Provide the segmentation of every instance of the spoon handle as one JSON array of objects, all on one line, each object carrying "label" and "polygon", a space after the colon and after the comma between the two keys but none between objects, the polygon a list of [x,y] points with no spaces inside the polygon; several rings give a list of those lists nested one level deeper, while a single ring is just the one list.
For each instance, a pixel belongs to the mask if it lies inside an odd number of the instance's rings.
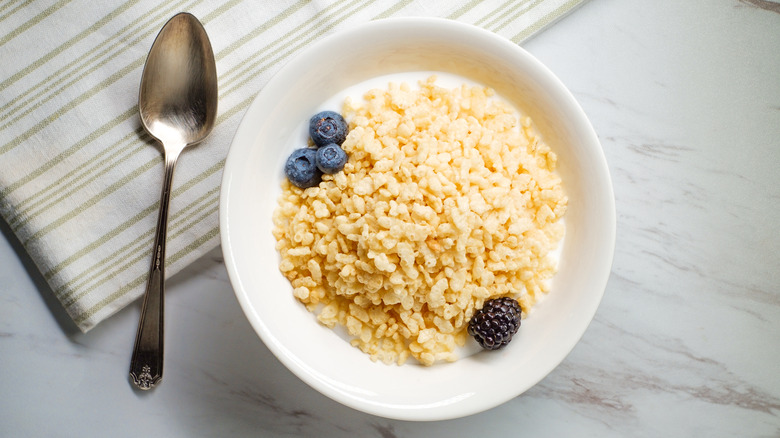
[{"label": "spoon handle", "polygon": [[169,201],[173,178],[173,171],[179,154],[165,154],[165,173],[152,259],[145,295],[142,306],[130,368],[130,376],[133,382],[139,389],[146,390],[150,389],[162,380],[164,341],[163,325],[164,317],[164,307],[165,255]]}]

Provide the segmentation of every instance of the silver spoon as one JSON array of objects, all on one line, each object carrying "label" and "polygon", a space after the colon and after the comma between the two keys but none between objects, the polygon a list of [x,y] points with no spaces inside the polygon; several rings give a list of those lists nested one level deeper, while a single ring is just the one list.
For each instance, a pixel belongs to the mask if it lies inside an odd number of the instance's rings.
[{"label": "silver spoon", "polygon": [[174,168],[180,154],[186,146],[201,142],[210,132],[214,126],[217,110],[217,79],[214,55],[207,35],[201,23],[190,13],[179,13],[168,21],[157,36],[148,55],[142,76],[139,97],[139,113],[144,127],[152,136],[162,143],[165,173],[150,271],[140,317],[130,369],[130,377],[138,388],[148,390],[162,379],[163,358],[164,268],[168,211]]}]

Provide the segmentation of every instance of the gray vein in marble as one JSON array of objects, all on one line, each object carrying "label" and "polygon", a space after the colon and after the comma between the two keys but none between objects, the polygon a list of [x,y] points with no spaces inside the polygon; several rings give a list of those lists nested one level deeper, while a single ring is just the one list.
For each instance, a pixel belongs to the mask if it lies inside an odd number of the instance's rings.
[{"label": "gray vein in marble", "polygon": [[371,425],[374,430],[376,430],[381,438],[397,438],[397,436],[393,425],[388,423],[383,425],[376,423],[372,423]]},{"label": "gray vein in marble", "polygon": [[678,145],[659,143],[642,143],[640,144],[629,144],[628,147],[631,150],[649,158],[659,159],[672,162],[679,163],[683,152],[694,152],[694,148]]},{"label": "gray vein in marble", "polygon": [[[553,398],[566,403],[575,403],[583,408],[582,414],[606,424],[618,417],[636,417],[638,413],[635,401],[641,392],[656,394],[674,394],[678,397],[707,404],[736,407],[766,414],[776,418],[780,412],[780,399],[740,379],[719,362],[711,358],[695,354],[679,339],[642,335],[628,331],[615,324],[603,321],[594,321],[598,331],[606,331],[622,341],[616,347],[624,350],[617,362],[601,363],[570,363],[566,361],[554,372],[567,378],[547,379],[531,391],[535,396]],[[629,351],[637,360],[624,360]],[[601,358],[608,358],[610,354],[604,354]],[[568,381],[570,385],[563,385],[562,381]]]},{"label": "gray vein in marble", "polygon": [[295,434],[299,434],[313,424],[321,423],[322,419],[304,409],[298,408],[290,408],[283,406],[283,402],[263,391],[244,385],[238,386],[219,378],[212,373],[202,371],[204,376],[219,387],[224,389],[230,400],[236,399],[249,406],[253,406],[260,409],[264,415],[272,414],[273,418],[283,420],[281,424],[277,424],[277,427],[283,427],[287,434],[292,430]]},{"label": "gray vein in marble", "polygon": [[773,12],[780,14],[780,4],[772,1],[764,0],[740,0],[741,3],[761,9]]}]

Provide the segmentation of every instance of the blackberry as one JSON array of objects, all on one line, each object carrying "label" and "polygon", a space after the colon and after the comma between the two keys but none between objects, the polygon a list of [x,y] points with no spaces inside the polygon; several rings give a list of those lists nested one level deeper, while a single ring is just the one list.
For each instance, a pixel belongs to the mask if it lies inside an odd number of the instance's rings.
[{"label": "blackberry", "polygon": [[467,331],[484,349],[493,350],[497,350],[502,348],[510,342],[513,336],[519,329],[521,322],[521,309],[517,301],[509,297],[502,297],[489,300],[485,302],[483,307],[475,313],[469,322]]}]

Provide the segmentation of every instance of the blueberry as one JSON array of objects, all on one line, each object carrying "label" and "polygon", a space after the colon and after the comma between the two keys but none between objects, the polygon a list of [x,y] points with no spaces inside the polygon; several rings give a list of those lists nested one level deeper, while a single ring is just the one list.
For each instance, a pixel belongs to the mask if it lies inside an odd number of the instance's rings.
[{"label": "blueberry", "polygon": [[318,185],[321,180],[321,172],[316,165],[316,160],[317,150],[312,148],[302,148],[294,151],[289,157],[285,165],[285,172],[290,182],[296,186],[304,189]]},{"label": "blueberry", "polygon": [[340,146],[334,143],[330,143],[317,149],[316,156],[316,165],[323,173],[330,174],[336,173],[342,170],[347,160],[347,154]]},{"label": "blueberry", "polygon": [[310,136],[316,145],[320,147],[330,143],[334,143],[338,145],[342,144],[346,138],[348,130],[347,123],[341,115],[333,111],[323,111],[313,116],[310,120],[309,129]]}]

